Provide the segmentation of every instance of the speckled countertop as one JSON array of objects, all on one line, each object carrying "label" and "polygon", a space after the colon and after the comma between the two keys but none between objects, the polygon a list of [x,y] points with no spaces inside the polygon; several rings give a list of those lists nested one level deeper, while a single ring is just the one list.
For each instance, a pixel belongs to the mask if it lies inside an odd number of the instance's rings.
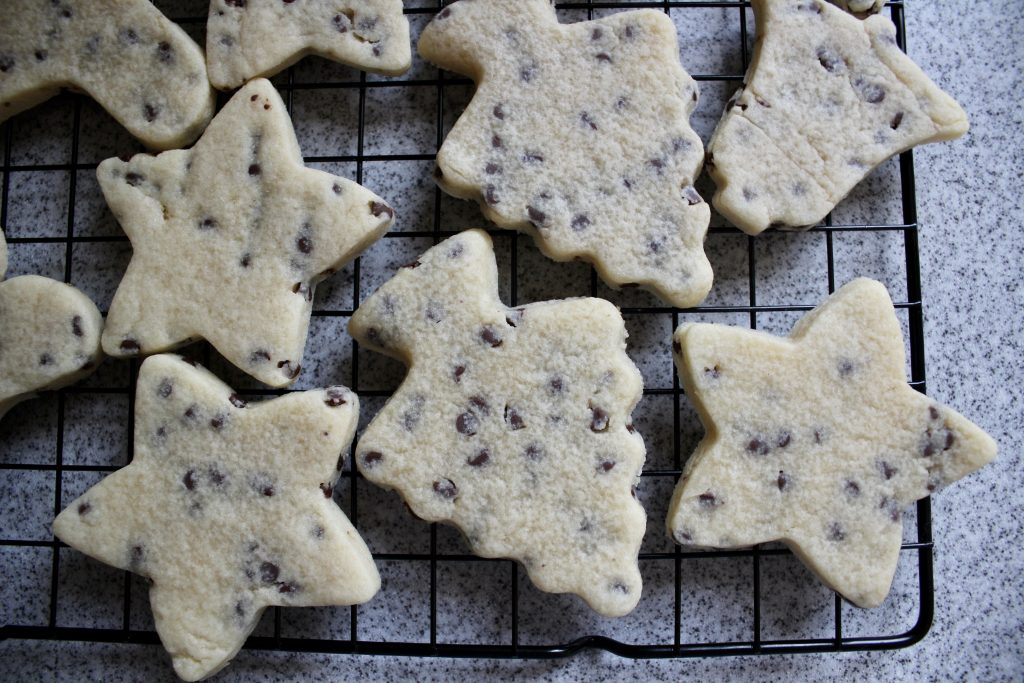
[{"label": "speckled countertop", "polygon": [[[294,681],[315,679],[424,680],[502,678],[580,680],[820,679],[847,676],[872,680],[1020,680],[1024,675],[1024,496],[1020,471],[1024,435],[1024,288],[1021,283],[1024,207],[1019,195],[1024,169],[1024,120],[1017,105],[1024,69],[1024,4],[1018,0],[905,0],[910,54],[938,84],[962,102],[973,129],[961,140],[915,151],[929,394],[965,414],[989,432],[1001,446],[997,462],[933,498],[936,609],[933,628],[922,642],[906,650],[842,654],[637,661],[593,651],[554,661],[419,659],[242,651],[217,681]],[[166,654],[160,647],[7,640],[0,644],[0,680],[174,680]],[[831,601],[794,561],[780,560],[764,569],[763,624],[767,637],[829,637]],[[420,114],[433,107],[435,93],[404,89],[372,91],[367,97],[367,154],[433,152],[435,123]],[[775,295],[804,304],[821,299],[821,255],[807,246],[821,235],[766,238],[758,246],[759,301],[769,304]],[[748,617],[729,563],[709,567],[684,594],[684,638],[741,638]],[[456,598],[439,606],[439,637],[465,643],[491,638],[507,629],[476,566],[453,564],[438,576]],[[118,627],[122,586],[111,573],[67,550],[61,561],[62,616],[70,625]],[[12,176],[5,226],[13,237],[65,233],[68,177],[22,172]],[[399,208],[398,230],[429,229],[435,207],[427,160],[365,165],[363,182]],[[126,396],[108,396],[105,401],[69,400],[64,452],[86,464],[118,463],[125,449],[125,429],[87,427],[126,410]],[[421,575],[382,567],[386,590],[360,614],[361,638],[408,637],[422,621]],[[50,579],[49,548],[42,556],[1,554],[3,623],[46,620]],[[352,98],[327,93],[294,101],[297,133],[305,155],[354,154],[354,136],[326,121],[355,116]],[[28,482],[4,471],[0,537],[48,538],[54,485],[44,477]],[[67,99],[38,107],[31,123],[18,124],[13,164],[66,163],[70,106]],[[0,457],[5,462],[39,462],[52,447],[53,400],[45,398],[18,408],[20,417],[0,426]],[[737,38],[712,10],[690,10],[679,24],[684,65],[695,74],[738,68],[715,42]],[[105,308],[128,257],[127,244],[77,244],[72,279]],[[372,550],[398,553],[423,541],[419,528],[386,512],[397,500],[364,490],[358,522]],[[349,381],[352,361],[344,331],[314,324],[302,386]],[[545,277],[520,280],[519,301],[588,293],[589,272],[576,264],[552,271],[526,240],[519,240],[520,268],[547,268]],[[860,274],[900,283],[903,255],[864,236],[842,246],[836,268],[839,283]],[[521,611],[525,633],[544,634],[586,631],[588,616],[571,601],[525,592]],[[870,613],[843,606],[844,633],[911,626],[916,615],[900,609],[917,584],[904,561],[887,605]],[[839,210],[850,222],[899,219],[899,204],[886,185],[895,177],[891,163],[871,176]],[[670,326],[627,319],[634,356],[649,385],[671,380],[664,359]],[[83,106],[80,161],[93,162],[136,146],[92,105]],[[725,237],[708,242],[717,279],[711,300],[726,303],[746,292],[745,249],[733,249]],[[116,235],[119,229],[103,205],[92,171],[78,171],[75,234]],[[391,239],[372,246],[363,262],[361,297],[430,242]],[[64,249],[32,244],[12,247],[11,275],[29,271],[62,278]],[[644,601],[641,617],[598,626],[625,640],[659,638],[659,601]],[[706,142],[729,89],[709,83],[693,123]],[[638,419],[654,459],[665,445],[664,416],[654,402],[642,404]],[[655,532],[659,531],[671,482],[655,483],[642,492]],[[361,358],[363,382],[392,387],[399,374],[397,366]],[[480,223],[475,209],[446,200],[441,207],[444,228]],[[356,72],[314,60],[297,69],[296,78],[357,78]],[[352,293],[351,269],[317,291],[318,306]],[[325,637],[342,619],[317,612],[292,627]],[[99,478],[97,473],[73,472],[62,480],[69,496]],[[132,626],[149,627],[148,607],[138,598]],[[115,365],[94,381],[123,382],[126,373]],[[320,166],[354,178],[355,163],[324,164]],[[794,321],[784,316],[758,322],[782,332]],[[440,533],[440,548],[459,548],[456,534]],[[432,78],[431,68],[417,62],[410,77]],[[186,13],[203,14],[204,0],[185,1]],[[649,532],[644,549],[660,549],[661,539]],[[366,400],[363,423],[378,405]],[[665,582],[645,575],[652,592]],[[452,110],[469,95],[455,95]]]}]

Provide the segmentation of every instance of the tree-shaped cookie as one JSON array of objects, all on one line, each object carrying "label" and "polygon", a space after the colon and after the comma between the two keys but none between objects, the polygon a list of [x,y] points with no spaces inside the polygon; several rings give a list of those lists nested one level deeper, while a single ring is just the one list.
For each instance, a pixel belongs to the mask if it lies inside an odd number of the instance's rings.
[{"label": "tree-shaped cookie", "polygon": [[249,406],[213,375],[175,356],[161,355],[144,361],[136,389],[134,459],[72,502],[54,521],[54,533],[67,544],[108,564],[148,577],[155,626],[181,678],[194,681],[216,672],[238,652],[266,606],[348,605],[368,601],[380,587],[379,575],[365,544],[331,497],[340,462],[354,435],[358,414],[358,398],[344,387],[295,393]]},{"label": "tree-shaped cookie", "polygon": [[[100,336],[103,322],[99,311],[90,299],[74,287],[45,277],[26,275],[0,282],[0,420],[16,404],[35,395],[36,391],[57,389],[79,380],[92,373],[100,361]],[[5,276],[7,263],[7,249],[4,234],[0,231],[0,281]]]},{"label": "tree-shaped cookie", "polygon": [[193,148],[133,157],[129,162],[110,158],[98,166],[99,183],[109,206],[132,242],[134,252],[126,273],[112,301],[102,342],[108,355],[124,357],[165,351],[202,336],[228,360],[264,383],[281,387],[297,378],[308,327],[315,284],[356,256],[388,228],[395,212],[377,196],[352,181],[305,167],[284,104],[269,82],[259,78],[249,83],[228,102]]},{"label": "tree-shaped cookie", "polygon": [[397,489],[417,516],[458,526],[477,555],[519,559],[540,590],[578,593],[598,612],[611,616],[626,614],[637,604],[642,586],[637,561],[646,515],[631,493],[643,465],[645,450],[641,437],[632,428],[630,413],[642,394],[640,374],[624,352],[626,332],[619,311],[605,300],[584,298],[540,303],[509,309],[498,298],[496,265],[489,237],[481,231],[468,231],[438,244],[380,288],[354,314],[349,329],[354,338],[373,349],[394,356],[411,366],[404,382],[360,438],[356,460],[363,475],[381,486]]},{"label": "tree-shaped cookie", "polygon": [[203,52],[182,29],[165,17],[146,0],[4,0],[0,5],[0,122],[56,95],[64,87],[84,90],[133,135],[151,148],[166,149],[192,143],[213,116],[215,97],[208,81]]},{"label": "tree-shaped cookie", "polygon": [[211,0],[207,29],[207,60],[211,84],[220,89],[237,88],[253,77],[274,75],[309,54],[314,54],[368,71],[396,76],[408,69],[411,63],[409,25],[403,14],[402,0],[344,0],[338,3],[315,0]]},{"label": "tree-shaped cookie", "polygon": [[940,90],[897,46],[893,22],[879,14],[862,21],[823,0],[753,0],[758,37],[743,88],[732,97],[708,147],[708,170],[718,186],[713,203],[728,220],[751,235],[772,227],[803,227],[819,223],[872,169],[890,157],[919,144],[962,136],[968,126],[965,114],[954,100]]},{"label": "tree-shaped cookie", "polygon": [[668,520],[669,532],[678,543],[721,548],[741,547],[776,540],[784,541],[824,582],[859,607],[879,606],[889,590],[898,559],[902,534],[901,513],[907,505],[968,474],[995,458],[996,443],[965,417],[913,390],[906,382],[904,351],[898,320],[885,288],[878,282],[860,278],[843,287],[818,308],[806,315],[786,338],[721,325],[685,324],[676,331],[674,348],[680,377],[707,431],[691,458],[674,493]]},{"label": "tree-shaped cookie", "polygon": [[680,65],[674,24],[664,13],[652,10],[625,12],[597,20],[561,26],[549,0],[464,0],[443,9],[424,31],[418,46],[421,56],[444,68],[471,76],[477,83],[477,92],[438,152],[436,178],[442,189],[455,196],[479,201],[484,214],[498,225],[532,234],[543,252],[557,261],[580,259],[592,262],[603,280],[612,286],[640,285],[679,307],[697,305],[709,291],[713,274],[702,249],[711,210],[692,186],[703,161],[702,143],[687,122],[699,96],[696,84]]}]

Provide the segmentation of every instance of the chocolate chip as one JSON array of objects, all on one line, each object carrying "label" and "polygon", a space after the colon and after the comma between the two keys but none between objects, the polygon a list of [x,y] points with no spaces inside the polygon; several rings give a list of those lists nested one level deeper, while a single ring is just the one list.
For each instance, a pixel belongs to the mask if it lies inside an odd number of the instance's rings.
[{"label": "chocolate chip", "polygon": [[485,416],[490,415],[490,407],[487,401],[483,397],[476,395],[470,397],[469,402],[479,413]]},{"label": "chocolate chip", "polygon": [[938,409],[934,406],[929,406],[929,415],[932,420],[938,420],[940,416]]},{"label": "chocolate chip", "polygon": [[745,201],[750,202],[754,201],[758,195],[752,189],[748,187],[743,187],[742,194]]},{"label": "chocolate chip", "polygon": [[824,438],[824,433],[822,429],[815,429],[813,435],[814,433],[814,440],[815,444],[821,444]]},{"label": "chocolate chip", "polygon": [[363,454],[362,459],[364,466],[370,468],[375,467],[383,458],[383,454],[377,451],[370,451]]},{"label": "chocolate chip", "polygon": [[459,365],[454,368],[453,373],[453,378],[456,383],[460,383],[462,375],[465,373],[466,369],[465,365]]},{"label": "chocolate chip", "polygon": [[601,462],[597,467],[598,471],[604,473],[610,472],[615,466],[617,462],[609,460]]},{"label": "chocolate chip", "polygon": [[595,58],[600,62],[609,63],[613,61],[611,57],[608,53],[603,52],[595,54]]},{"label": "chocolate chip", "polygon": [[259,164],[253,163],[248,168],[248,174],[251,176],[257,176],[261,174],[261,168]]},{"label": "chocolate chip", "polygon": [[536,75],[537,70],[537,66],[535,64],[531,64],[520,69],[520,77],[522,81],[528,83],[532,81]]},{"label": "chocolate chip", "polygon": [[481,329],[480,334],[481,339],[493,348],[499,347],[504,343],[499,333],[491,326],[487,325]]},{"label": "chocolate chip", "polygon": [[627,25],[624,30],[624,34],[627,39],[633,39],[635,31],[633,25]]},{"label": "chocolate chip", "polygon": [[268,351],[261,349],[257,349],[251,353],[249,359],[250,363],[255,364],[263,362],[271,361],[271,355]]},{"label": "chocolate chip", "polygon": [[551,392],[556,393],[561,393],[564,389],[564,381],[562,377],[558,376],[554,376],[549,380],[548,385]]},{"label": "chocolate chip", "polygon": [[504,418],[507,426],[510,430],[515,431],[522,429],[526,427],[525,423],[518,411],[506,405],[504,413]]},{"label": "chocolate chip", "polygon": [[626,423],[625,427],[628,433],[635,433],[636,430],[632,422],[632,421]]},{"label": "chocolate chip", "polygon": [[219,225],[217,220],[211,217],[206,217],[199,223],[198,227],[203,230],[211,230],[216,229]]},{"label": "chocolate chip", "polygon": [[334,183],[331,188],[333,193],[336,195],[341,195],[343,191],[343,189],[341,185],[337,183]]},{"label": "chocolate chip", "polygon": [[[489,162],[485,167],[485,173],[489,175],[493,175],[502,174],[503,170],[502,166],[492,162]],[[488,189],[493,191],[493,185],[489,185]]]},{"label": "chocolate chip", "polygon": [[779,473],[776,482],[779,490],[782,491],[786,490],[791,484],[791,477],[783,471],[779,471]]},{"label": "chocolate chip", "polygon": [[648,167],[649,166],[652,168],[660,175],[665,164],[661,159],[656,158],[647,160]]},{"label": "chocolate chip", "polygon": [[389,218],[393,218],[395,214],[394,210],[388,205],[382,202],[372,201],[374,202],[370,202],[370,211],[373,216],[378,217],[384,214],[387,214]]},{"label": "chocolate chip", "polygon": [[287,582],[278,582],[277,585],[277,589],[279,593],[284,594],[289,594],[295,592],[299,590],[297,586],[293,583]]},{"label": "chocolate chip", "polygon": [[837,367],[840,377],[846,378],[853,374],[856,368],[856,366],[854,362],[848,359],[842,359],[838,362]]},{"label": "chocolate chip", "polygon": [[492,112],[494,117],[500,120],[504,120],[505,116],[501,103],[494,106]]},{"label": "chocolate chip", "polygon": [[456,498],[458,491],[456,485],[449,479],[443,479],[438,481],[433,482],[433,490],[441,497],[450,500]]},{"label": "chocolate chip", "polygon": [[533,152],[526,152],[522,157],[522,162],[529,164],[536,164],[543,163],[545,159],[543,155],[539,153]]},{"label": "chocolate chip", "polygon": [[263,583],[271,584],[276,582],[280,573],[280,568],[275,564],[266,561],[261,563],[260,568],[260,578]]},{"label": "chocolate chip", "polygon": [[486,449],[481,449],[474,457],[466,459],[467,464],[474,467],[480,467],[485,465],[489,461],[490,457],[489,451]]},{"label": "chocolate chip", "polygon": [[767,108],[771,108],[771,105],[766,101],[760,97],[755,95],[755,101],[761,106]]},{"label": "chocolate chip", "polygon": [[708,491],[699,495],[698,500],[700,507],[706,509],[714,509],[723,504],[714,493]]},{"label": "chocolate chip", "polygon": [[189,469],[183,476],[182,481],[187,490],[191,491],[194,490],[196,486],[194,470]]},{"label": "chocolate chip", "polygon": [[903,120],[904,116],[904,112],[897,112],[892,119],[890,123],[891,129],[895,130],[899,128]]},{"label": "chocolate chip", "polygon": [[343,14],[337,14],[332,17],[331,23],[339,33],[347,33],[351,26],[351,18]]},{"label": "chocolate chip", "polygon": [[532,206],[528,206],[526,207],[530,222],[536,227],[541,227],[545,224],[547,217],[545,213]]},{"label": "chocolate chip", "polygon": [[452,10],[448,7],[446,7],[438,13],[436,18],[440,19],[444,19],[450,16]]},{"label": "chocolate chip", "polygon": [[340,387],[330,387],[325,390],[325,404],[330,407],[336,407],[347,404],[346,394],[348,393]]},{"label": "chocolate chip", "polygon": [[5,73],[9,70],[14,67],[15,63],[16,63],[14,58],[8,55],[0,55],[0,71]]},{"label": "chocolate chip", "polygon": [[838,522],[834,522],[829,525],[827,532],[828,539],[835,542],[840,542],[846,540],[846,532],[842,526]]},{"label": "chocolate chip", "polygon": [[464,250],[464,246],[461,242],[457,242],[448,250],[447,254],[448,258],[452,259],[459,258],[463,254]]},{"label": "chocolate chip", "polygon": [[[710,368],[706,367],[703,370],[705,377],[709,379],[714,380],[719,378],[721,374],[720,367],[716,365]],[[676,353],[681,353],[681,348],[677,350],[676,349]]]},{"label": "chocolate chip", "polygon": [[143,545],[133,545],[130,550],[130,565],[134,568],[138,568],[143,564],[145,552]]},{"label": "chocolate chip", "polygon": [[172,382],[168,379],[164,379],[160,384],[157,389],[157,395],[161,398],[167,399],[172,395],[173,391],[173,386]]},{"label": "chocolate chip", "polygon": [[159,113],[159,109],[155,106],[149,103],[145,103],[143,107],[143,111],[144,117],[147,122],[151,122],[155,121],[158,117]]},{"label": "chocolate chip", "polygon": [[160,41],[157,46],[157,57],[161,63],[165,63],[165,64],[173,62],[174,57],[172,45],[165,41]]},{"label": "chocolate chip", "polygon": [[778,435],[776,441],[776,446],[779,448],[783,448],[787,447],[790,443],[792,438],[790,432],[783,430]]},{"label": "chocolate chip", "polygon": [[859,484],[855,481],[851,480],[845,480],[843,488],[845,493],[850,496],[854,497],[858,497],[861,493],[861,489]]},{"label": "chocolate chip", "polygon": [[274,497],[275,491],[272,485],[265,485],[258,489],[261,494],[266,497]]},{"label": "chocolate chip", "polygon": [[869,82],[859,77],[853,81],[854,87],[857,91],[860,97],[866,102],[873,104],[881,103],[885,98],[886,93],[884,88],[880,85]]},{"label": "chocolate chip", "polygon": [[209,424],[211,428],[218,431],[224,428],[225,420],[225,415],[217,414],[211,419]]},{"label": "chocolate chip", "polygon": [[324,498],[332,498],[334,490],[333,485],[328,483],[320,483],[319,487],[323,494]]},{"label": "chocolate chip", "polygon": [[42,366],[52,365],[54,362],[53,356],[47,353],[44,353],[39,356],[38,364]]},{"label": "chocolate chip", "polygon": [[457,416],[456,421],[456,430],[461,434],[468,436],[472,436],[476,434],[479,426],[479,421],[477,417],[474,413],[467,411]]},{"label": "chocolate chip", "polygon": [[796,4],[796,10],[810,12],[816,14],[821,14],[822,10],[818,4],[814,2],[807,2],[803,3]]},{"label": "chocolate chip", "polygon": [[590,409],[592,413],[592,418],[590,426],[591,431],[596,432],[605,432],[609,427],[610,420],[609,415],[605,410],[600,407],[591,405]]},{"label": "chocolate chip", "polygon": [[[494,205],[500,202],[494,184],[488,184],[485,189],[484,197],[485,201],[488,205]],[[490,168],[491,165],[487,166]]]},{"label": "chocolate chip", "polygon": [[197,416],[199,409],[198,405],[193,404],[188,407],[183,414],[186,419],[192,420]]},{"label": "chocolate chip", "polygon": [[572,230],[579,232],[584,230],[591,225],[590,219],[585,214],[578,214],[573,217],[571,224]]},{"label": "chocolate chip", "polygon": [[503,143],[502,138],[496,134],[492,136],[491,144],[493,148],[503,148]]},{"label": "chocolate chip", "polygon": [[244,268],[249,268],[251,264],[252,259],[251,254],[247,253],[242,256],[240,260],[240,265]]},{"label": "chocolate chip", "polygon": [[77,507],[77,511],[79,515],[84,515],[90,512],[91,508],[92,508],[91,503],[87,501],[82,503]]},{"label": "chocolate chip", "polygon": [[283,360],[278,362],[277,367],[282,370],[283,374],[290,379],[297,377],[301,370],[301,365],[297,363],[293,364],[290,360]]},{"label": "chocolate chip", "polygon": [[884,496],[881,500],[879,507],[880,510],[885,510],[889,516],[891,522],[899,522],[902,515],[902,511],[900,503],[897,500]]},{"label": "chocolate chip", "polygon": [[683,198],[687,201],[689,205],[694,205],[702,203],[704,201],[693,185],[689,185],[682,188],[681,193]]},{"label": "chocolate chip", "polygon": [[888,480],[897,474],[898,470],[885,461],[879,461],[878,466],[881,473],[884,479]]},{"label": "chocolate chip", "polygon": [[144,177],[137,173],[133,172],[128,172],[125,176],[125,180],[127,184],[134,187],[139,185],[144,181]]},{"label": "chocolate chip", "polygon": [[948,450],[954,445],[955,441],[955,435],[951,432],[947,431],[943,447],[943,451]]},{"label": "chocolate chip", "polygon": [[593,29],[591,36],[591,41],[597,41],[602,37],[603,33],[602,29],[598,27]]},{"label": "chocolate chip", "polygon": [[768,454],[771,449],[767,443],[759,438],[755,437],[749,441],[746,448],[751,454],[763,456]]},{"label": "chocolate chip", "polygon": [[540,444],[534,443],[526,446],[525,453],[526,457],[533,461],[539,461],[544,455],[544,449]]},{"label": "chocolate chip", "polygon": [[243,399],[236,393],[232,393],[229,397],[229,401],[235,408],[242,409],[248,407],[248,402]]},{"label": "chocolate chip", "polygon": [[598,126],[589,113],[584,111],[579,114],[580,120],[584,125],[589,126],[591,130],[597,130]]},{"label": "chocolate chip", "polygon": [[138,341],[129,338],[122,341],[119,346],[119,349],[127,355],[136,355],[141,353],[141,347]]},{"label": "chocolate chip", "polygon": [[816,49],[816,55],[822,67],[831,73],[836,73],[845,69],[846,64],[844,59],[835,51],[825,46],[822,46]]},{"label": "chocolate chip", "polygon": [[45,61],[48,56],[48,52],[45,50],[37,50],[34,54],[37,61]]}]

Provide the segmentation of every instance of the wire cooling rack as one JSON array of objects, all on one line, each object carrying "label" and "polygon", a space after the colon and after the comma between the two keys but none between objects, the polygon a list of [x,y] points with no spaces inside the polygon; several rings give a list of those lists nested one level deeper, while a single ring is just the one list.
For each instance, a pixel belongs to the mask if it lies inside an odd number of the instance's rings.
[{"label": "wire cooling rack", "polygon": [[[337,653],[552,658],[593,647],[636,658],[681,657],[887,649],[909,646],[926,635],[933,617],[932,546],[928,498],[906,517],[897,579],[886,603],[875,611],[856,610],[818,583],[784,546],[772,543],[741,551],[682,551],[669,542],[662,527],[672,486],[703,431],[675,376],[669,348],[671,331],[683,320],[707,320],[784,333],[799,316],[848,279],[867,274],[888,285],[904,327],[912,385],[924,391],[924,352],[913,163],[909,151],[879,168],[820,226],[806,233],[767,233],[754,240],[714,217],[706,248],[716,271],[716,285],[705,305],[680,312],[641,291],[612,292],[583,264],[553,264],[542,257],[529,239],[493,229],[505,300],[511,304],[576,295],[600,295],[620,305],[631,336],[629,350],[644,374],[646,390],[634,418],[649,447],[639,495],[650,517],[640,559],[645,595],[632,615],[616,620],[599,618],[574,597],[539,593],[513,561],[474,558],[452,529],[414,520],[394,494],[382,492],[347,470],[334,495],[374,552],[383,580],[382,592],[364,607],[268,610],[246,648]],[[302,377],[296,389],[343,382],[362,395],[364,425],[400,381],[403,369],[388,359],[362,352],[344,331],[354,308],[402,263],[460,229],[485,224],[474,205],[445,197],[429,180],[435,151],[473,91],[471,82],[416,60],[408,75],[384,79],[310,57],[274,79],[292,114],[307,164],[356,179],[398,207],[396,228],[355,262],[318,288]],[[79,493],[132,458],[134,386],[139,363],[108,360],[89,381],[17,406],[0,425],[0,571],[4,573],[2,638],[157,643],[141,579],[78,555],[51,535],[51,518]],[[106,308],[130,256],[130,246],[104,205],[94,175],[100,159],[141,149],[87,97],[65,94],[0,126],[3,165],[0,211],[11,249],[11,275],[32,271],[73,283]],[[561,21],[578,21],[638,7],[662,8],[679,27],[682,61],[703,89],[694,124],[706,142],[731,92],[741,83],[752,49],[753,17],[747,0],[559,3]],[[274,395],[231,368],[205,344],[186,349],[247,396]],[[166,0],[157,4],[203,44],[206,0]],[[407,0],[406,7],[415,37],[443,2]],[[900,47],[905,47],[904,2],[888,3]],[[697,185],[706,198],[714,190],[705,176]]]}]

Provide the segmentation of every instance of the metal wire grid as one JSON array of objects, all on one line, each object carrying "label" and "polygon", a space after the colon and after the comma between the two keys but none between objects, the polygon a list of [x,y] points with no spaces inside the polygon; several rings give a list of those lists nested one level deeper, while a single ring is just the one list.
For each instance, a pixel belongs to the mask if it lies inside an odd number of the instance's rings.
[{"label": "metal wire grid", "polygon": [[[782,547],[758,547],[748,550],[643,552],[640,557],[642,571],[660,562],[672,565],[674,594],[663,598],[672,602],[674,638],[667,642],[630,643],[597,633],[582,635],[566,634],[566,639],[545,644],[520,643],[521,599],[519,566],[508,560],[486,560],[464,553],[440,552],[438,525],[430,525],[428,553],[375,553],[376,560],[429,565],[429,638],[405,642],[359,639],[360,607],[349,608],[349,639],[299,638],[283,635],[281,607],[272,609],[272,634],[251,636],[246,648],[317,652],[431,656],[553,658],[596,647],[629,658],[659,658],[905,648],[921,639],[931,626],[934,604],[930,507],[927,497],[916,505],[916,539],[902,545],[901,564],[916,561],[917,579],[910,611],[917,610],[916,622],[909,629],[869,636],[844,634],[842,600],[834,595],[834,634],[827,638],[763,638],[763,563],[765,558],[790,554]],[[495,572],[509,572],[510,638],[484,643],[442,643],[438,633],[438,567],[447,562],[491,562]],[[683,638],[683,581],[694,562],[708,558],[726,558],[736,566],[748,566],[751,576],[750,637],[719,641]],[[899,156],[899,190],[903,221],[834,224],[832,216],[811,232],[823,233],[827,249],[827,291],[836,287],[835,238],[843,233],[870,232],[902,236],[906,272],[906,301],[895,304],[908,318],[911,385],[924,392],[924,350],[913,161],[910,151]],[[0,138],[5,139],[0,214],[7,223],[13,175],[26,172],[68,172],[66,233],[60,237],[9,237],[10,244],[51,244],[64,246],[64,281],[72,282],[73,246],[93,242],[127,242],[126,236],[75,235],[77,171],[94,171],[96,164],[79,162],[83,96],[64,94],[73,111],[69,162],[53,164],[15,164],[11,156],[20,116],[0,127]],[[370,80],[364,72],[352,82],[296,82],[294,68],[276,82],[291,112],[296,91],[335,88],[358,90],[358,123],[355,155],[306,157],[306,162],[354,162],[356,182],[364,183],[364,162],[432,161],[433,154],[364,154],[367,93],[372,88],[436,88],[437,148],[444,141],[445,88],[469,85],[469,81],[439,71],[436,78],[405,80]],[[133,643],[158,643],[155,631],[132,627],[132,581],[125,575],[120,628],[69,627],[58,624],[62,542],[46,539],[0,538],[0,551],[18,548],[49,549],[52,553],[48,616],[46,625],[6,624],[0,630],[2,639],[38,639]],[[56,392],[56,433],[53,463],[0,462],[0,473],[15,477],[20,472],[53,472],[55,483],[53,515],[62,509],[62,475],[67,472],[109,473],[118,466],[65,464],[64,441],[67,397],[87,393],[126,396],[125,428],[129,437],[128,456],[131,460],[134,390],[139,361],[131,361],[125,386],[107,387],[75,386]],[[802,312],[812,307],[806,304],[766,305],[758,303],[756,241],[729,227],[713,227],[710,235],[726,234],[746,240],[749,300],[744,305],[702,306],[685,312],[662,306],[622,306],[625,316],[669,315],[674,329],[683,315],[720,313],[746,314],[751,328],[758,327],[758,314]],[[654,7],[671,14],[705,7],[734,10],[739,26],[743,72],[749,60],[749,0],[684,0],[656,2],[587,2],[559,3],[558,9],[584,12],[591,19],[598,10]],[[684,398],[674,373],[671,387],[645,389],[645,396],[670,396],[673,405],[672,468],[645,469],[643,477],[677,479],[684,461],[680,413]],[[435,188],[432,229],[388,233],[386,240],[425,238],[436,243],[454,233],[442,230],[442,194]],[[351,309],[317,308],[313,318],[349,317],[360,301],[360,259],[352,267],[354,287]],[[361,388],[358,344],[352,342],[351,387],[363,397],[385,398],[391,392]],[[361,476],[346,470],[350,518],[358,528]],[[511,234],[511,305],[518,304],[520,238]],[[888,3],[900,47],[905,49],[904,2],[895,0]],[[721,82],[731,87],[744,79],[741,73],[694,74],[698,82]],[[447,3],[439,0],[431,6],[405,8],[408,15],[431,15]],[[186,28],[202,28],[206,16],[189,16],[175,19]],[[595,272],[590,270],[590,293],[596,296],[599,287]],[[198,350],[208,365],[213,352],[204,344]],[[274,395],[279,391],[254,389],[245,394]],[[8,594],[7,601],[20,599]]]}]

